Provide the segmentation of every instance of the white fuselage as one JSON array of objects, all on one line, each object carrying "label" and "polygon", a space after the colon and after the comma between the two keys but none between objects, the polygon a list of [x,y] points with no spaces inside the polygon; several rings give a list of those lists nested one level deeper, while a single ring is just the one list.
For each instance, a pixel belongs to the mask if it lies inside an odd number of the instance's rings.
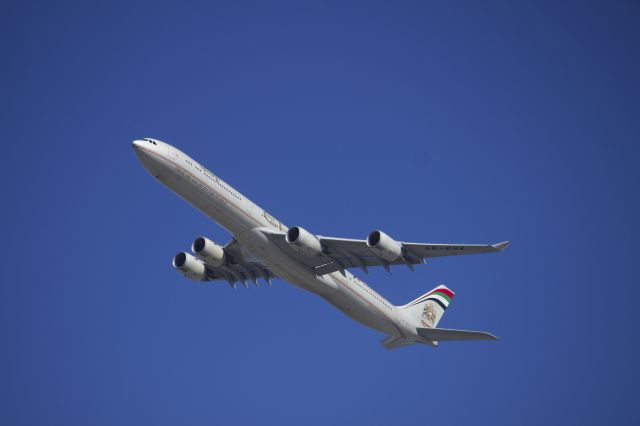
[{"label": "white fuselage", "polygon": [[215,175],[178,149],[155,139],[145,139],[132,142],[138,158],[150,174],[178,195],[230,232],[243,247],[279,277],[298,287],[319,295],[351,318],[371,328],[399,338],[417,338],[415,328],[411,328],[400,310],[348,271],[342,275],[339,271],[318,277],[312,269],[298,261],[270,241],[261,230],[275,230],[286,233],[287,227]]}]

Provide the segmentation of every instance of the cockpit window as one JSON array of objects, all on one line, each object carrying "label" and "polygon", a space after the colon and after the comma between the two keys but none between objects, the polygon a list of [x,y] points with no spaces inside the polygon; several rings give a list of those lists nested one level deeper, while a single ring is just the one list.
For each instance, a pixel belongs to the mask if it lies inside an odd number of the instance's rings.
[{"label": "cockpit window", "polygon": [[143,138],[142,140],[146,141],[154,145],[157,145],[157,143],[153,140],[149,138]]}]

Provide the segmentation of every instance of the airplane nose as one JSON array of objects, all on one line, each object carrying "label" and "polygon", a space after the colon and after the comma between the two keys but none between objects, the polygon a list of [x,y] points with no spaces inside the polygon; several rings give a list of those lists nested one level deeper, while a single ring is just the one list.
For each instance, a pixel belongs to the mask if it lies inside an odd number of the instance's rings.
[{"label": "airplane nose", "polygon": [[159,178],[162,167],[162,161],[158,160],[160,156],[154,148],[157,144],[150,140],[137,139],[132,141],[132,146],[136,157],[147,171],[154,177]]},{"label": "airplane nose", "polygon": [[149,146],[150,144],[143,140],[135,139],[132,143],[132,147],[136,157],[142,162],[144,166],[148,168],[150,165],[150,161]]}]

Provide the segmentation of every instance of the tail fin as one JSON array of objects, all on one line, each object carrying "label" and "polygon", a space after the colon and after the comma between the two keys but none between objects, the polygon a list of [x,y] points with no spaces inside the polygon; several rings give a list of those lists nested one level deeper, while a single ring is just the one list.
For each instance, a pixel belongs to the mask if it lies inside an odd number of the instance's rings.
[{"label": "tail fin", "polygon": [[410,322],[413,325],[417,328],[435,328],[442,317],[446,309],[454,296],[454,292],[444,285],[439,286],[414,300],[406,305],[399,307]]}]

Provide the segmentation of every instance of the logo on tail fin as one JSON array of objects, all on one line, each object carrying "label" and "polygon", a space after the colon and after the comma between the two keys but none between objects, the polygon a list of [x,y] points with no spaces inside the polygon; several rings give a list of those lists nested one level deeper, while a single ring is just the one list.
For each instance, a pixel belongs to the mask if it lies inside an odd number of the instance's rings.
[{"label": "logo on tail fin", "polygon": [[443,310],[447,310],[446,309],[453,298],[454,294],[451,290],[446,287],[442,285],[438,287],[429,293],[428,292],[427,296],[425,300],[429,300],[433,301],[439,305]]},{"label": "logo on tail fin", "polygon": [[424,307],[422,315],[421,323],[424,327],[433,328],[436,320],[436,314],[435,310],[432,305],[427,303]]}]

